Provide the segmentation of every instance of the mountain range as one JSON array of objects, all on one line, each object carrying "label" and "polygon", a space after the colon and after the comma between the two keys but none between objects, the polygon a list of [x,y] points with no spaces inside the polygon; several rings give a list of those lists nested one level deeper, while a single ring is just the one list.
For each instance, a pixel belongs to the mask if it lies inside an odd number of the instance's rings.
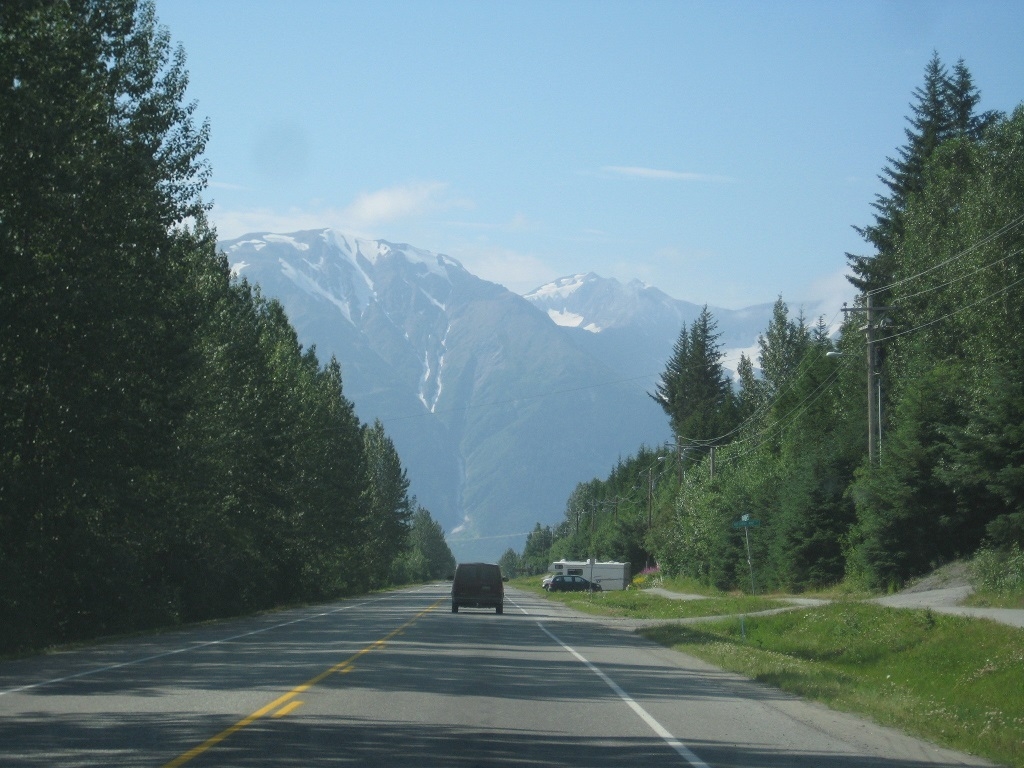
[{"label": "mountain range", "polygon": [[[496,559],[509,547],[520,550],[533,525],[560,522],[569,495],[578,483],[607,475],[619,459],[671,439],[666,415],[650,396],[684,324],[690,325],[702,308],[636,281],[626,284],[590,273],[565,277],[522,296],[471,274],[455,259],[408,245],[356,238],[331,229],[281,234],[257,233],[219,243],[233,271],[282,304],[304,347],[314,347],[322,363],[335,356],[341,365],[344,390],[364,423],[380,420],[393,441],[409,477],[410,491],[443,527],[457,559]],[[743,349],[750,353],[771,317],[771,303],[738,310],[712,308],[729,366]]]}]

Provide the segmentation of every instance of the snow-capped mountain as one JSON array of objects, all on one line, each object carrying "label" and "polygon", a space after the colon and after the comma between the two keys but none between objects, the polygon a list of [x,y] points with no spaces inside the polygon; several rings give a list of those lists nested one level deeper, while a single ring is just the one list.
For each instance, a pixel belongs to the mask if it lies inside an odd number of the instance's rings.
[{"label": "snow-capped mountain", "polygon": [[641,444],[656,445],[670,437],[664,413],[647,395],[646,385],[605,361],[526,299],[469,273],[456,260],[403,245],[352,238],[333,230],[278,234],[260,233],[219,244],[235,273],[260,286],[264,295],[280,300],[305,347],[315,345],[322,362],[335,355],[341,365],[345,392],[364,423],[380,419],[395,443],[410,478],[411,491],[442,525],[457,558],[497,557],[509,546],[519,549],[535,522],[552,523],[561,519],[567,497],[578,482],[606,475],[618,459],[635,451]]},{"label": "snow-capped mountain", "polygon": [[[496,559],[510,546],[520,550],[534,523],[551,524],[561,521],[568,496],[578,483],[607,475],[619,458],[670,440],[668,419],[650,396],[684,324],[690,325],[702,309],[637,281],[626,284],[592,274],[565,277],[522,296],[470,274],[457,260],[406,245],[360,239],[329,229],[284,234],[259,233],[220,243],[234,273],[260,286],[263,294],[281,301],[303,345],[315,347],[322,363],[335,356],[341,365],[345,392],[364,423],[380,419],[397,447],[417,498],[443,526],[458,559]],[[768,326],[771,303],[737,311],[712,308],[726,353],[726,365],[734,367],[742,349],[754,357],[757,337]]]},{"label": "snow-capped mountain", "polygon": [[[702,306],[673,298],[658,289],[636,280],[624,284],[612,278],[604,278],[591,273],[561,278],[527,294],[523,297],[547,313],[554,323],[570,329],[579,337],[578,341],[606,363],[618,370],[633,371],[638,376],[646,376],[645,385],[650,392],[661,374],[684,324],[689,327],[702,311]],[[709,307],[721,335],[719,340],[725,354],[724,365],[734,373],[741,351],[756,361],[758,335],[766,329],[772,314],[773,304],[762,304],[738,310]]]}]

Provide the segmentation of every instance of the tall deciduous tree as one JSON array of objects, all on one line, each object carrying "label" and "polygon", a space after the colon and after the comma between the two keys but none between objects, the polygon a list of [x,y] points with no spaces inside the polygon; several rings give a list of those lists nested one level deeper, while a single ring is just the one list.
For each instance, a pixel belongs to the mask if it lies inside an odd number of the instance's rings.
[{"label": "tall deciduous tree", "polygon": [[392,563],[405,547],[413,509],[408,493],[409,482],[393,443],[378,420],[371,426],[366,427],[363,434],[367,478],[365,504],[367,538],[364,554],[364,560],[371,586],[386,583]]},{"label": "tall deciduous tree", "polygon": [[182,274],[176,261],[183,223],[202,219],[206,128],[192,123],[192,107],[182,101],[187,81],[182,52],[172,52],[166,32],[156,26],[152,7],[124,0],[65,3],[28,1],[0,5],[0,316],[5,330],[0,341],[3,446],[0,497],[6,565],[25,574],[14,582],[25,591],[5,597],[16,616],[1,623],[63,636],[80,635],[85,625],[117,627],[126,615],[159,620],[166,597],[150,556],[168,534],[170,472],[176,465],[175,432],[190,404],[185,382],[196,361],[192,352],[193,318],[178,311],[188,303],[174,288]]},{"label": "tall deciduous tree", "polygon": [[408,549],[394,562],[394,579],[395,583],[419,582],[450,577],[455,572],[456,560],[445,540],[443,529],[440,524],[433,520],[428,510],[416,504],[416,511],[412,514],[408,540]]}]

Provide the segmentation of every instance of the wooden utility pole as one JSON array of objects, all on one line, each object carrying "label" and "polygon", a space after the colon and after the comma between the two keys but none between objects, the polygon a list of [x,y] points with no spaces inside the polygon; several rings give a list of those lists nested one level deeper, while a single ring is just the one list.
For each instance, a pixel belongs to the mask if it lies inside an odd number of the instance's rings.
[{"label": "wooden utility pole", "polygon": [[876,462],[877,449],[875,435],[876,431],[874,403],[874,397],[876,376],[874,346],[874,334],[872,297],[870,293],[866,297],[865,305],[867,322],[864,328],[866,339],[867,376],[868,451],[869,461],[872,465]]},{"label": "wooden utility pole", "polygon": [[[874,465],[877,460],[881,429],[881,408],[879,374],[876,369],[875,330],[883,323],[875,318],[898,307],[874,307],[871,293],[866,293],[864,307],[842,307],[843,312],[866,312],[866,323],[861,329],[866,333],[867,387],[868,445],[869,464]],[[876,399],[878,408],[876,412]]]}]

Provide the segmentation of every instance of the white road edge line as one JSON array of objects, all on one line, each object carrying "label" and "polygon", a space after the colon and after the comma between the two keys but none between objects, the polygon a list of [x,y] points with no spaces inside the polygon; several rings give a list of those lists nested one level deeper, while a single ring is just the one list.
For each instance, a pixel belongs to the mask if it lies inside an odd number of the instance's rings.
[{"label": "white road edge line", "polygon": [[[573,648],[565,643],[544,626],[541,622],[537,621],[537,626],[556,643],[582,663],[609,686],[613,692],[637,714],[650,728],[682,757],[693,768],[711,768],[674,736],[606,674]],[[529,615],[527,610],[513,600],[511,601],[524,615]]]}]

